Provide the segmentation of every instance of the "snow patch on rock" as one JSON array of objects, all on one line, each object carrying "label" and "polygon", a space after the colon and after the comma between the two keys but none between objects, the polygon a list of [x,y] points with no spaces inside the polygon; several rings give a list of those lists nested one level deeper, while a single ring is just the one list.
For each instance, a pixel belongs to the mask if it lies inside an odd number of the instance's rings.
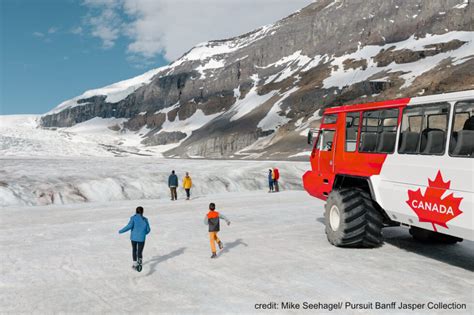
[{"label": "snow patch on rock", "polygon": [[[333,69],[331,75],[323,81],[323,87],[328,89],[334,87],[342,88],[349,85],[367,80],[375,74],[383,72],[389,73],[396,72],[406,72],[401,76],[405,81],[402,88],[410,86],[415,79],[422,74],[434,68],[443,60],[447,58],[451,58],[454,64],[459,64],[464,62],[471,58],[474,47],[472,32],[456,31],[438,35],[427,34],[424,38],[417,38],[413,35],[406,40],[396,43],[392,43],[381,46],[370,45],[359,48],[356,52],[333,58],[331,62]],[[378,67],[372,58],[376,55],[383,49],[387,50],[393,46],[395,50],[408,49],[413,51],[425,49],[425,46],[432,44],[448,42],[455,39],[467,42],[459,48],[455,50],[426,57],[415,62],[409,63],[398,64],[394,62],[384,67]],[[366,70],[354,69],[350,69],[344,70],[344,66],[343,62],[348,59],[353,59],[357,60],[364,59],[368,62]]]},{"label": "snow patch on rock", "polygon": [[274,96],[276,92],[271,92],[264,95],[259,95],[257,91],[257,84],[259,79],[257,73],[251,77],[254,82],[254,85],[246,95],[244,99],[238,99],[232,106],[228,112],[232,115],[229,121],[234,121],[239,119],[246,115],[259,106],[267,101],[273,96]]},{"label": "snow patch on rock", "polygon": [[257,126],[264,131],[269,130],[274,130],[287,123],[290,119],[285,116],[281,115],[282,113],[281,106],[284,100],[299,89],[298,87],[294,87],[281,95],[283,96],[274,104],[265,117],[261,120]]}]

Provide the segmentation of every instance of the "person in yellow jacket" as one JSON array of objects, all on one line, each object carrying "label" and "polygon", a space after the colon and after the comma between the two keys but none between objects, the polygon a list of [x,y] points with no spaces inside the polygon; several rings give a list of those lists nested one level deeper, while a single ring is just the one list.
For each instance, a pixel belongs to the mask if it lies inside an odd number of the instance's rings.
[{"label": "person in yellow jacket", "polygon": [[188,200],[190,199],[190,190],[192,186],[192,181],[191,177],[190,177],[188,172],[186,172],[186,174],[184,178],[183,179],[183,188],[185,189],[187,198],[185,199]]}]

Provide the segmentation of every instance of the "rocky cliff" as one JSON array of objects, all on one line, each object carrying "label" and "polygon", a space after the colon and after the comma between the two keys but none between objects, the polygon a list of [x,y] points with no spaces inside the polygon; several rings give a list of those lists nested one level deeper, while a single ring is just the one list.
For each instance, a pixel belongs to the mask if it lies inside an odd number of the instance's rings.
[{"label": "rocky cliff", "polygon": [[309,125],[317,123],[321,109],[330,106],[409,96],[433,94],[474,88],[474,42],[473,4],[465,0],[382,0],[320,0],[280,21],[235,38],[212,41],[198,45],[168,66],[150,71],[141,76],[100,89],[89,91],[60,105],[42,117],[41,124],[45,127],[68,127],[96,117],[127,118],[120,129],[143,134],[143,146],[167,145],[171,147],[164,155],[178,157],[284,158],[301,156],[308,149],[303,138]]}]

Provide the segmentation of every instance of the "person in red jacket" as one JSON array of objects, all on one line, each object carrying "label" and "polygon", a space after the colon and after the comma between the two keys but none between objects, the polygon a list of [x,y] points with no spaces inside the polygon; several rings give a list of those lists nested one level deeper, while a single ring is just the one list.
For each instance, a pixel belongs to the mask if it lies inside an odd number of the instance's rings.
[{"label": "person in red jacket", "polygon": [[279,174],[279,170],[276,168],[274,168],[272,173],[274,189],[275,192],[279,192],[279,179],[280,175]]},{"label": "person in red jacket", "polygon": [[217,235],[220,229],[220,219],[226,220],[227,225],[231,225],[229,219],[215,210],[215,204],[210,202],[209,207],[209,211],[206,215],[204,219],[204,223],[209,226],[210,243],[212,254],[210,258],[217,258],[215,242],[219,245],[219,249],[223,250],[223,245],[221,241]]}]

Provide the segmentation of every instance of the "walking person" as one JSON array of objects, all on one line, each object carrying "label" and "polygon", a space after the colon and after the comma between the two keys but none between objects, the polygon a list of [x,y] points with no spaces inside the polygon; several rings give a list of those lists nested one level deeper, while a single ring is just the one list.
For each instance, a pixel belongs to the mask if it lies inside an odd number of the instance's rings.
[{"label": "walking person", "polygon": [[272,169],[269,169],[268,178],[269,190],[268,192],[270,193],[274,191],[274,182]]},{"label": "walking person", "polygon": [[171,197],[171,199],[172,201],[177,200],[177,195],[178,179],[177,175],[176,175],[174,170],[173,169],[168,179],[168,185],[170,189]]},{"label": "walking person", "polygon": [[186,195],[186,200],[190,200],[190,190],[192,186],[192,180],[190,176],[189,177],[189,172],[186,172],[186,174],[184,178],[183,179],[183,188],[185,189]]},{"label": "walking person", "polygon": [[217,234],[220,230],[220,219],[224,219],[228,226],[230,223],[229,219],[215,210],[215,204],[210,202],[209,207],[209,211],[206,215],[204,219],[204,223],[209,226],[209,231],[210,243],[212,254],[210,258],[217,258],[216,249],[215,243],[217,243],[219,249],[223,250],[223,244],[219,238],[218,238]]},{"label": "walking person", "polygon": [[275,192],[279,192],[279,180],[280,176],[279,171],[277,168],[273,168],[273,174],[272,179],[273,177],[273,183]]},{"label": "walking person", "polygon": [[144,211],[143,207],[140,206],[136,208],[136,214],[131,217],[128,224],[123,228],[119,230],[119,234],[121,234],[131,230],[130,236],[132,247],[132,255],[133,263],[132,268],[140,272],[142,268],[143,251],[145,244],[146,235],[150,233],[151,229],[147,218],[143,216]]}]

